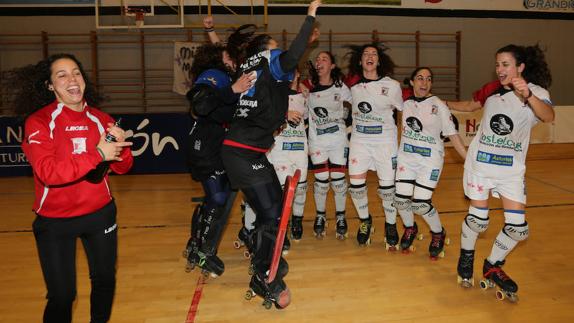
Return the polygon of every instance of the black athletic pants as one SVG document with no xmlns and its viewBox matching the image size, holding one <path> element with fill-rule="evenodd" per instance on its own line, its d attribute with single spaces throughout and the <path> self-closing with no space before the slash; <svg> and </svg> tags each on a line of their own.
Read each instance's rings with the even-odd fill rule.
<svg viewBox="0 0 574 323">
<path fill-rule="evenodd" d="M 44 322 L 52 322 L 63 323 L 72 321 L 72 307 L 76 294 L 76 244 L 77 238 L 81 239 L 88 260 L 91 284 L 91 323 L 107 322 L 110 317 L 114 294 L 117 251 L 117 238 L 116 207 L 113 200 L 96 212 L 82 216 L 70 218 L 49 218 L 41 216 L 37 216 L 33 224 L 33 229 L 44 278 L 47 288 L 47 297 L 48 301 L 44 313 Z"/>
</svg>

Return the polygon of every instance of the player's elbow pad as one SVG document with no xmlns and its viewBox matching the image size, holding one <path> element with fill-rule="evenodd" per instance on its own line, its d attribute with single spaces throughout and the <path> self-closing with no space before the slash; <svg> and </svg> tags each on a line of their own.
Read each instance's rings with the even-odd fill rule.
<svg viewBox="0 0 574 323">
<path fill-rule="evenodd" d="M 219 98 L 217 93 L 215 89 L 207 85 L 202 84 L 198 84 L 191 89 L 186 95 L 186 96 L 190 103 L 193 113 L 199 116 L 205 116 L 211 113 L 218 107 L 219 103 Z"/>
</svg>

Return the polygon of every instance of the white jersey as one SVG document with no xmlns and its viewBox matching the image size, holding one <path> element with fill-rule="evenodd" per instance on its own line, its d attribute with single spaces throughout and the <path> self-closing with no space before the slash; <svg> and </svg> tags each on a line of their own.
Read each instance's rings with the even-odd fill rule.
<svg viewBox="0 0 574 323">
<path fill-rule="evenodd" d="M 347 108 L 343 107 L 343 102 L 351 102 L 351 92 L 347 86 L 343 83 L 340 87 L 333 85 L 329 86 L 316 86 L 311 92 L 307 102 L 309 114 L 309 141 L 311 145 L 321 145 L 321 143 L 327 144 L 340 138 L 346 141 L 346 132 L 345 119 L 348 113 Z"/>
<path fill-rule="evenodd" d="M 455 127 L 452 116 L 448 107 L 437 96 L 432 96 L 425 98 L 418 98 L 412 97 L 404 102 L 402 117 L 402 133 L 398 156 L 399 160 L 404 160 L 413 161 L 418 164 L 425 164 L 428 166 L 442 165 L 444 154 L 444 145 L 440 135 L 449 136 L 459 133 Z"/>
<path fill-rule="evenodd" d="M 465 164 L 465 169 L 469 169 L 474 173 L 484 177 L 503 179 L 524 176 L 525 170 L 525 161 L 530 139 L 531 128 L 537 124 L 538 120 L 531 108 L 517 97 L 514 92 L 502 88 L 486 100 L 483 114 L 479 131 L 471 143 L 469 147 Z M 528 86 L 532 93 L 541 100 L 551 104 L 549 93 L 546 89 L 529 82 Z"/>
<path fill-rule="evenodd" d="M 393 115 L 393 109 L 402 110 L 403 104 L 401 87 L 397 81 L 388 77 L 384 77 L 377 80 L 368 80 L 363 78 L 351 88 L 352 100 L 353 100 L 352 111 L 353 125 L 351 139 L 352 141 L 367 142 L 396 142 L 397 134 L 397 129 Z"/>
<path fill-rule="evenodd" d="M 292 176 L 297 168 L 301 171 L 301 181 L 305 180 L 307 176 L 308 156 L 308 149 L 305 123 L 302 121 L 297 124 L 286 123 L 281 133 L 276 136 L 274 144 L 267 154 L 268 161 L 273 164 L 280 183 L 284 183 L 287 176 Z M 303 94 L 293 92 L 289 97 L 289 111 L 299 111 L 303 116 L 303 118 L 307 118 L 306 107 L 306 100 Z"/>
<path fill-rule="evenodd" d="M 275 136 L 275 142 L 269 153 L 278 154 L 282 152 L 284 153 L 300 151 L 305 153 L 306 156 L 308 151 L 307 143 L 307 139 L 304 122 L 302 121 L 295 125 L 289 122 L 288 121 L 279 135 Z M 306 100 L 302 93 L 298 93 L 289 95 L 289 110 L 298 111 L 304 116 L 302 117 L 307 119 Z"/>
</svg>

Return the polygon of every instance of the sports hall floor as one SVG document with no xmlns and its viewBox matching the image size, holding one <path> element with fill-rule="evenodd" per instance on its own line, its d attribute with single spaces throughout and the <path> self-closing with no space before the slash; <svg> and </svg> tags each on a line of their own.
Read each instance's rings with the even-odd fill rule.
<svg viewBox="0 0 574 323">
<path fill-rule="evenodd" d="M 375 232 L 373 245 L 358 248 L 355 238 L 358 222 L 350 198 L 346 201 L 351 236 L 345 241 L 335 240 L 332 195 L 328 197 L 328 218 L 331 225 L 324 240 L 317 240 L 312 234 L 314 204 L 311 189 L 307 197 L 303 240 L 293 244 L 288 257 L 290 271 L 286 281 L 292 292 L 292 303 L 286 310 L 264 309 L 259 298 L 249 301 L 243 298 L 249 282 L 248 261 L 232 246 L 241 221 L 237 200 L 218 253 L 227 266 L 222 277 L 207 280 L 204 285 L 198 270 L 187 274 L 181 253 L 189 235 L 189 221 L 194 205 L 189 198 L 202 196 L 200 187 L 185 174 L 112 176 L 112 187 L 118 206 L 119 241 L 118 284 L 111 322 L 360 322 L 574 322 L 574 250 L 571 237 L 574 229 L 574 144 L 561 145 L 532 145 L 527 168 L 528 208 L 527 217 L 531 231 L 529 239 L 519 245 L 509 257 L 505 269 L 519 284 L 519 302 L 498 301 L 493 290 L 483 291 L 478 287 L 466 290 L 457 286 L 456 274 L 461 222 L 468 208 L 462 192 L 462 163 L 447 163 L 433 199 L 451 241 L 444 259 L 430 261 L 426 250 L 429 242 L 428 233 L 423 241 L 415 241 L 418 249 L 414 254 L 389 253 L 384 250 L 382 231 L 384 219 L 375 188 L 376 182 L 374 174 L 369 175 L 370 210 L 374 217 Z M 45 291 L 31 227 L 34 216 L 31 210 L 33 191 L 33 178 L 0 178 L 0 322 L 41 322 Z M 89 283 L 84 250 L 78 247 L 78 295 L 74 312 L 74 322 L 89 322 Z M 503 221 L 500 200 L 491 199 L 491 228 L 478 239 L 475 273 L 481 271 L 482 261 L 488 254 Z M 416 218 L 423 233 L 429 230 L 421 218 Z M 194 293 L 200 289 L 202 294 L 193 302 Z M 194 318 L 192 304 L 198 305 Z"/>
</svg>

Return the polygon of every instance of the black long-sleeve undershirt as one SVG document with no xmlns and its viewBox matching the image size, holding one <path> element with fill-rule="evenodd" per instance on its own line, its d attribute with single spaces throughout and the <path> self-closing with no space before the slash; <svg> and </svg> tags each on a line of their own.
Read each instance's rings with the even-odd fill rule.
<svg viewBox="0 0 574 323">
<path fill-rule="evenodd" d="M 284 72 L 290 72 L 296 68 L 307 47 L 308 40 L 313 30 L 315 19 L 315 17 L 310 16 L 306 16 L 306 17 L 296 37 L 292 42 L 288 50 L 282 53 L 279 58 L 280 63 L 281 67 Z"/>
</svg>

